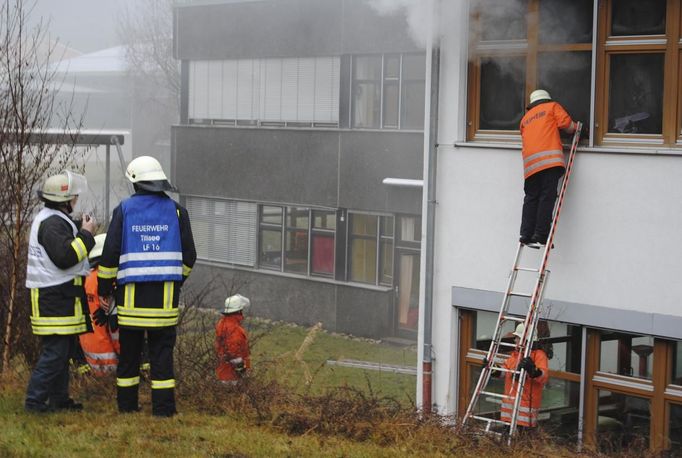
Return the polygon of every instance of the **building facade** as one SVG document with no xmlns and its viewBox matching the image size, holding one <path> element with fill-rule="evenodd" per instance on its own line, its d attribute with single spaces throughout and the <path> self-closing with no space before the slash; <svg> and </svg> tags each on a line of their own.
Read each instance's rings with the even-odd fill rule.
<svg viewBox="0 0 682 458">
<path fill-rule="evenodd" d="M 425 54 L 409 37 L 406 17 L 399 11 L 382 16 L 364 0 L 248 0 L 212 2 L 185 2 L 174 9 L 174 48 L 182 67 L 181 122 L 172 128 L 172 177 L 191 216 L 199 261 L 191 280 L 194 289 L 207 291 L 209 305 L 219 307 L 227 294 L 237 289 L 251 298 L 254 315 L 307 324 L 322 322 L 326 329 L 379 338 L 391 336 L 416 339 L 418 315 L 423 149 Z M 384 184 L 385 178 L 396 178 L 397 185 Z"/>
<path fill-rule="evenodd" d="M 608 450 L 641 443 L 654 449 L 682 450 L 682 263 L 681 213 L 682 137 L 682 59 L 682 5 L 680 1 L 586 0 L 567 2 L 555 0 L 488 0 L 434 3 L 442 32 L 434 45 L 439 66 L 438 109 L 430 119 L 437 124 L 437 156 L 433 270 L 432 322 L 425 324 L 422 308 L 419 344 L 432 344 L 433 370 L 432 402 L 438 413 L 463 415 L 490 341 L 518 240 L 523 192 L 523 178 L 518 125 L 532 90 L 543 87 L 588 129 L 578 153 L 549 265 L 551 273 L 545 292 L 541 341 L 551 348 L 550 379 L 543 396 L 540 426 L 553 434 Z M 527 249 L 526 266 L 539 262 L 538 253 Z M 424 403 L 421 364 L 417 400 Z M 498 411 L 500 405 L 491 398 L 483 410 Z M 525 315 L 522 302 L 515 311 Z"/>
</svg>

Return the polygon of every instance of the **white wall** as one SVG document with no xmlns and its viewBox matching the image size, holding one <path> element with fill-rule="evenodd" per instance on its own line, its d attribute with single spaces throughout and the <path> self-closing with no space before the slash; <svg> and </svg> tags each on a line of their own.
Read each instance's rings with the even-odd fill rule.
<svg viewBox="0 0 682 458">
<path fill-rule="evenodd" d="M 550 261 L 551 277 L 544 296 L 556 300 L 627 310 L 682 316 L 682 183 L 682 156 L 641 155 L 600 152 L 596 149 L 589 152 L 579 152 Z M 449 24 L 441 45 L 441 68 L 435 257 L 433 337 L 434 353 L 434 401 L 442 413 L 452 413 L 456 406 L 457 322 L 451 302 L 451 287 L 456 286 L 497 291 L 504 290 L 518 240 L 523 192 L 523 180 L 520 148 L 514 145 L 504 148 L 455 147 L 454 143 L 464 141 L 466 96 L 466 2 L 451 2 L 459 5 L 459 14 L 448 13 Z"/>
</svg>

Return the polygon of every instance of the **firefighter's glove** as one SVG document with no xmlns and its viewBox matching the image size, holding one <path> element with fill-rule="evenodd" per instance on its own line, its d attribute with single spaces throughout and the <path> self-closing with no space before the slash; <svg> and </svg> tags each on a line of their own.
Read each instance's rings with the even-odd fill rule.
<svg viewBox="0 0 682 458">
<path fill-rule="evenodd" d="M 243 374 L 245 370 L 245 366 L 243 358 L 239 357 L 229 361 L 233 368 L 238 374 L 243 375 Z"/>
<path fill-rule="evenodd" d="M 104 326 L 108 324 L 108 317 L 105 310 L 101 308 L 99 308 L 92 314 L 92 318 L 94 322 L 97 326 Z"/>
<path fill-rule="evenodd" d="M 111 314 L 107 316 L 108 320 L 108 324 L 110 332 L 116 332 L 119 328 L 117 314 Z"/>
<path fill-rule="evenodd" d="M 534 378 L 538 377 L 542 375 L 542 371 L 537 368 L 531 357 L 526 357 L 521 360 L 518 367 L 518 370 L 525 369 L 528 374 L 529 378 Z"/>
</svg>

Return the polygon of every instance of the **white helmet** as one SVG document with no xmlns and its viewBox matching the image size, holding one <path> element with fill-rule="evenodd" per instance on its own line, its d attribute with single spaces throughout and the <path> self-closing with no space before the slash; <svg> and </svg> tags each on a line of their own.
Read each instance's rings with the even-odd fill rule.
<svg viewBox="0 0 682 458">
<path fill-rule="evenodd" d="M 127 167 L 125 174 L 129 181 L 136 183 L 142 181 L 149 181 L 168 180 L 158 160 L 150 156 L 141 156 L 132 160 Z"/>
<path fill-rule="evenodd" d="M 106 232 L 102 234 L 99 234 L 94 237 L 95 241 L 95 245 L 91 250 L 88 255 L 89 260 L 93 261 L 92 260 L 96 258 L 101 257 L 103 250 L 104 245 L 106 236 Z"/>
<path fill-rule="evenodd" d="M 247 298 L 239 294 L 236 294 L 225 299 L 223 314 L 228 314 L 238 312 L 250 306 L 250 300 Z"/>
<path fill-rule="evenodd" d="M 68 171 L 63 171 L 62 173 L 48 177 L 45 181 L 41 190 L 38 191 L 38 194 L 41 199 L 52 202 L 67 202 L 82 193 L 87 189 L 87 179 L 82 175 Z"/>
<path fill-rule="evenodd" d="M 537 89 L 531 93 L 529 99 L 531 105 L 537 101 L 544 100 L 551 100 L 551 97 L 548 91 L 541 89 Z"/>
<path fill-rule="evenodd" d="M 522 338 L 525 330 L 525 327 L 523 323 L 519 323 L 521 324 L 518 324 L 514 332 L 512 334 L 520 339 Z M 538 341 L 537 332 L 533 337 L 533 342 L 534 342 Z"/>
</svg>

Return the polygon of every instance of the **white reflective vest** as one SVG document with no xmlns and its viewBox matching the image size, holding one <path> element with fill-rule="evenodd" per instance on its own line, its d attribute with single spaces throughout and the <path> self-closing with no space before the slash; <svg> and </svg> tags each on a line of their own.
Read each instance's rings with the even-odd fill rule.
<svg viewBox="0 0 682 458">
<path fill-rule="evenodd" d="M 47 208 L 43 208 L 36 216 L 32 224 L 29 238 L 28 257 L 26 283 L 26 288 L 42 288 L 59 285 L 72 280 L 78 276 L 87 276 L 89 273 L 89 263 L 86 250 L 83 260 L 79 263 L 67 269 L 61 269 L 54 264 L 50 259 L 45 249 L 38 241 L 38 234 L 41 222 L 54 215 L 61 217 L 69 223 L 72 228 L 73 236 L 76 237 L 78 231 L 74 223 L 62 212 L 58 210 Z"/>
</svg>

